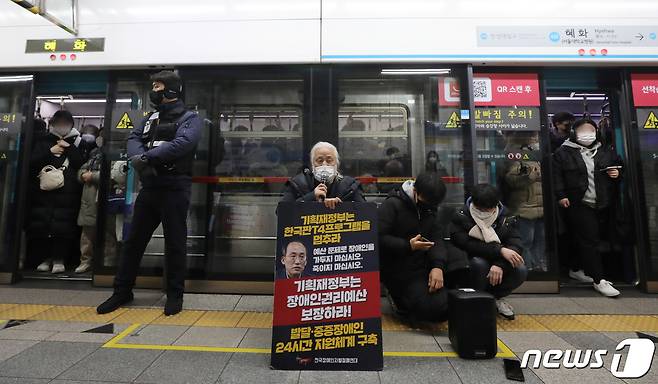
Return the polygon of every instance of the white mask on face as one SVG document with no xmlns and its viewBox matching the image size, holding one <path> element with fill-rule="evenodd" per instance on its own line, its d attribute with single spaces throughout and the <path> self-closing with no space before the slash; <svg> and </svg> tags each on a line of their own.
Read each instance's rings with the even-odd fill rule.
<svg viewBox="0 0 658 384">
<path fill-rule="evenodd" d="M 313 166 L 313 173 L 316 180 L 323 183 L 331 183 L 335 179 L 337 172 L 337 167 L 329 165 L 324 165 L 320 166 Z"/>
<path fill-rule="evenodd" d="M 595 142 L 596 138 L 596 134 L 588 133 L 584 134 L 577 134 L 577 142 L 585 146 L 588 146 Z"/>
</svg>

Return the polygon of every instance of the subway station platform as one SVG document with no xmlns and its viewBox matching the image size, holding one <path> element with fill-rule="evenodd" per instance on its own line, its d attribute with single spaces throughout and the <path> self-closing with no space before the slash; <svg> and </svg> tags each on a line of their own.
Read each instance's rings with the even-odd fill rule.
<svg viewBox="0 0 658 384">
<path fill-rule="evenodd" d="M 97 315 L 94 307 L 108 296 L 109 290 L 90 288 L 87 284 L 67 285 L 65 289 L 55 289 L 47 284 L 32 283 L 0 288 L 0 383 L 309 383 L 320 382 L 343 383 L 506 383 L 502 358 L 521 359 L 526 350 L 535 349 L 545 352 L 550 349 L 569 350 L 608 349 L 602 369 L 524 369 L 526 383 L 624 383 L 610 372 L 612 356 L 620 340 L 639 337 L 636 332 L 651 336 L 658 336 L 658 301 L 656 297 L 628 289 L 617 299 L 602 298 L 588 289 L 569 289 L 558 295 L 513 295 L 509 299 L 518 314 L 513 322 L 498 317 L 498 355 L 495 359 L 474 361 L 458 358 L 450 346 L 446 324 L 413 328 L 395 318 L 386 300 L 382 299 L 384 370 L 379 372 L 277 371 L 269 369 L 272 311 L 272 296 L 187 294 L 182 314 L 171 317 L 162 315 L 163 293 L 153 290 L 136 290 L 133 304 L 108 315 Z M 640 379 L 626 379 L 627 383 L 658 383 L 658 352 L 649 373 Z"/>
</svg>

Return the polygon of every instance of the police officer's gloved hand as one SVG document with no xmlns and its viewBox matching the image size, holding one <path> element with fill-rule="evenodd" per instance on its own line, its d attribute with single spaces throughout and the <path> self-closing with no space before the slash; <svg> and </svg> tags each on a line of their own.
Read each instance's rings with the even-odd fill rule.
<svg viewBox="0 0 658 384">
<path fill-rule="evenodd" d="M 141 155 L 136 155 L 130 158 L 130 161 L 132 166 L 135 170 L 136 171 L 141 174 L 145 169 L 149 167 L 148 161 L 147 157 L 143 154 L 139 154 Z"/>
</svg>

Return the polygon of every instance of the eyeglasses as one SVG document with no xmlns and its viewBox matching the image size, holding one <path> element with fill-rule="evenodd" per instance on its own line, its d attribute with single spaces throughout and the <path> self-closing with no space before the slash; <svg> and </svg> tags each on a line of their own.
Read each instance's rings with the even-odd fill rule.
<svg viewBox="0 0 658 384">
<path fill-rule="evenodd" d="M 285 255 L 285 258 L 295 259 L 303 261 L 306 260 L 306 255 L 302 254 L 298 255 L 291 254 L 289 255 Z"/>
</svg>

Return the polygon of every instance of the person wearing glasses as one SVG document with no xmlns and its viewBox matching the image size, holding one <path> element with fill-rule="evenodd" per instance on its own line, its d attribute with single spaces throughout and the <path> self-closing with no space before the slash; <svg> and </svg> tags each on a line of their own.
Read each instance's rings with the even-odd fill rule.
<svg viewBox="0 0 658 384">
<path fill-rule="evenodd" d="M 280 261 L 283 266 L 283 269 L 279 268 L 279 278 L 295 279 L 309 276 L 305 271 L 307 263 L 307 251 L 305 245 L 299 241 L 290 241 L 283 249 Z"/>
</svg>

